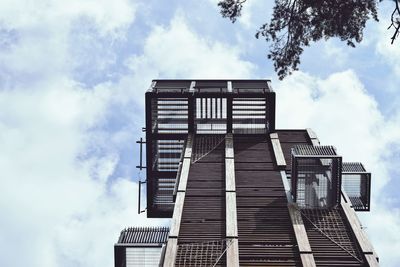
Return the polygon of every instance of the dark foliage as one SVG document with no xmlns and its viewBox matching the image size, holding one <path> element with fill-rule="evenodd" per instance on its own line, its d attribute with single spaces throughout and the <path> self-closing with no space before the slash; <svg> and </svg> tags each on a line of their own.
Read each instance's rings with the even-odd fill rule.
<svg viewBox="0 0 400 267">
<path fill-rule="evenodd" d="M 377 6 L 378 0 L 322 0 L 318 1 L 312 0 L 275 0 L 275 4 L 271 21 L 261 26 L 256 35 L 257 38 L 263 37 L 267 41 L 271 43 L 269 52 L 267 56 L 273 60 L 275 69 L 280 79 L 282 79 L 293 71 L 297 70 L 304 47 L 315 41 L 337 37 L 352 47 L 357 43 L 362 41 L 364 29 L 367 21 L 372 18 L 378 22 L 377 13 Z M 240 16 L 244 1 L 232 0 L 219 1 L 222 16 L 229 18 L 233 23 Z M 394 0 L 396 7 L 392 16 L 392 26 L 395 30 L 392 41 L 398 36 L 400 24 L 399 20 L 400 10 L 398 3 L 399 0 Z"/>
<path fill-rule="evenodd" d="M 218 7 L 219 5 L 221 9 L 221 13 L 223 17 L 227 17 L 234 23 L 236 20 L 241 14 L 241 12 L 243 5 L 247 0 L 237 1 L 239 0 L 224 0 L 226 1 L 221 1 L 218 3 Z"/>
</svg>

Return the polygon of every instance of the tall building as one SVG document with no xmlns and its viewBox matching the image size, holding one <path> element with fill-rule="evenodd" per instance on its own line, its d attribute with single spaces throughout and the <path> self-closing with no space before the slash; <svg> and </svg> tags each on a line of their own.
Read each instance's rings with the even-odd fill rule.
<svg viewBox="0 0 400 267">
<path fill-rule="evenodd" d="M 363 230 L 355 211 L 370 211 L 371 176 L 360 162 L 344 162 L 335 147 L 328 144 L 321 145 L 315 133 L 310 129 L 275 129 L 275 95 L 268 80 L 154 80 L 146 94 L 146 174 L 147 217 L 152 218 L 171 218 L 170 229 L 148 228 L 145 235 L 142 228 L 132 228 L 122 231 L 119 241 L 115 246 L 115 266 L 350 266 L 378 266 L 378 257 Z M 152 258 L 147 263 L 131 260 L 128 255 L 148 255 Z M 164 233 L 163 238 L 153 238 Z"/>
</svg>

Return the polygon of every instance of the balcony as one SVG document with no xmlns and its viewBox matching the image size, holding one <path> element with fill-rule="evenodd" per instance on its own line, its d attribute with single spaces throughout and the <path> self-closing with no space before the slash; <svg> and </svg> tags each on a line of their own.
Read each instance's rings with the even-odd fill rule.
<svg viewBox="0 0 400 267">
<path fill-rule="evenodd" d="M 353 208 L 357 211 L 369 211 L 370 209 L 371 180 L 371 173 L 367 172 L 362 164 L 358 162 L 344 162 L 342 170 L 342 190 L 345 191 L 351 202 Z"/>
<path fill-rule="evenodd" d="M 294 200 L 301 209 L 313 209 L 330 208 L 336 206 L 340 201 L 341 172 L 342 164 L 341 165 L 342 158 L 336 154 L 335 148 L 331 146 L 298 145 L 292 148 L 292 173 L 291 177 L 292 187 L 292 193 Z"/>
</svg>

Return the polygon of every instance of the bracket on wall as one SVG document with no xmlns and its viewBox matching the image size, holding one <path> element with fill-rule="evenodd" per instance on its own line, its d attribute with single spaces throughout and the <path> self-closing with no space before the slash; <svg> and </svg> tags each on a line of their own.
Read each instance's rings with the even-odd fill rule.
<svg viewBox="0 0 400 267">
<path fill-rule="evenodd" d="M 136 143 L 140 144 L 140 162 L 138 166 L 135 167 L 141 170 L 144 169 L 146 169 L 146 166 L 143 166 L 143 159 L 142 161 L 143 153 L 143 144 L 146 144 L 146 141 L 143 141 L 143 137 L 142 139 L 141 137 L 139 141 L 136 141 Z"/>
<path fill-rule="evenodd" d="M 140 144 L 140 150 L 139 165 L 135 167 L 137 168 L 141 171 L 142 169 L 146 169 L 146 166 L 143 166 L 143 144 L 147 144 L 145 140 L 144 142 L 142 136 L 139 141 L 136 141 L 137 144 Z M 138 188 L 138 214 L 140 214 L 146 211 L 147 207 L 143 210 L 141 208 L 141 193 L 142 189 L 141 188 L 142 184 L 148 183 L 147 182 L 147 180 L 143 181 L 140 180 L 140 176 L 139 175 Z"/>
</svg>

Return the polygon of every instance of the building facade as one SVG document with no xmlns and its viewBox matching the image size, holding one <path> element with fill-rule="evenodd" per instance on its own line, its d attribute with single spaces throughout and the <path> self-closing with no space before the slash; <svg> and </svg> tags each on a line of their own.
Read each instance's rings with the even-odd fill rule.
<svg viewBox="0 0 400 267">
<path fill-rule="evenodd" d="M 315 133 L 310 129 L 275 129 L 275 96 L 269 80 L 154 80 L 146 94 L 146 205 L 148 218 L 172 218 L 168 235 L 158 248 L 159 262 L 147 266 L 378 266 L 378 257 L 361 227 L 355 211 L 370 211 L 370 199 L 371 176 L 361 163 L 344 161 L 333 145 L 321 145 Z M 115 253 L 115 266 L 145 266 L 127 259 L 128 252 L 124 252 Z M 135 246 L 135 237 L 123 245 L 119 243 L 115 247 Z M 139 236 L 141 232 L 132 230 L 131 236 Z M 157 235 L 157 229 L 153 229 L 153 234 Z"/>
</svg>

